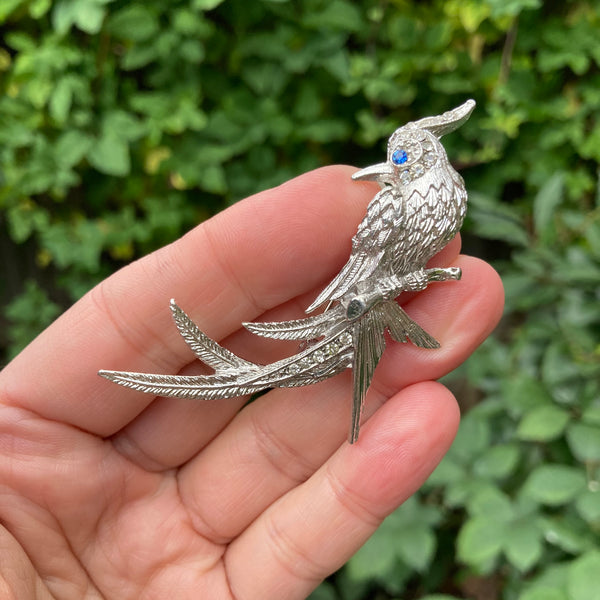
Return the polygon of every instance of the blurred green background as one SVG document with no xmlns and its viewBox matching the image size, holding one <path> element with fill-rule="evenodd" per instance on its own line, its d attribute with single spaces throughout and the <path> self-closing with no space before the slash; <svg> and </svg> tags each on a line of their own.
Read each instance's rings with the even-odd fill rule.
<svg viewBox="0 0 600 600">
<path fill-rule="evenodd" d="M 318 166 L 341 162 L 363 166 L 380 160 L 389 134 L 405 121 L 445 111 L 473 96 L 479 105 L 468 124 L 444 140 L 450 157 L 465 178 L 471 199 L 464 235 L 466 250 L 489 260 L 502 273 L 507 295 L 506 315 L 494 336 L 447 381 L 460 399 L 464 417 L 456 444 L 423 489 L 388 519 L 367 545 L 313 594 L 313 600 L 409 599 L 598 600 L 600 596 L 600 186 L 600 7 L 598 2 L 522 0 L 253 0 L 2 0 L 0 7 L 0 347 L 3 364 L 73 301 L 116 268 L 166 243 L 234 201 Z"/>
</svg>

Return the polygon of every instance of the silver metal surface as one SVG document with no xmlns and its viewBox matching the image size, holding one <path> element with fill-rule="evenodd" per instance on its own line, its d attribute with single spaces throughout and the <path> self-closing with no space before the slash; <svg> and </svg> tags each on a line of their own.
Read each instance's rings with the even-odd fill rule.
<svg viewBox="0 0 600 600">
<path fill-rule="evenodd" d="M 385 330 L 397 342 L 408 341 L 423 348 L 439 348 L 439 343 L 408 316 L 394 299 L 405 291 L 421 291 L 431 282 L 461 279 L 459 268 L 426 268 L 427 261 L 443 248 L 459 231 L 466 211 L 467 196 L 463 180 L 450 164 L 439 138 L 455 130 L 468 119 L 475 106 L 472 99 L 450 112 L 410 123 L 396 130 L 389 140 L 386 162 L 362 169 L 353 175 L 353 179 L 377 181 L 383 188 L 372 200 L 352 242 L 352 250 L 348 262 L 307 309 L 307 314 L 326 303 L 328 307 L 323 313 L 297 320 L 267 323 L 243 323 L 245 328 L 256 335 L 274 339 L 302 340 L 301 350 L 292 356 L 267 365 L 261 365 L 242 359 L 206 336 L 172 300 L 171 309 L 175 323 L 181 335 L 198 358 L 214 369 L 215 374 L 203 376 L 185 376 L 109 371 L 99 371 L 101 376 L 126 387 L 160 396 L 212 400 L 250 394 L 267 388 L 304 386 L 324 380 L 350 367 L 353 371 L 352 413 L 349 442 L 357 441 L 364 400 L 375 370 L 385 348 Z"/>
</svg>

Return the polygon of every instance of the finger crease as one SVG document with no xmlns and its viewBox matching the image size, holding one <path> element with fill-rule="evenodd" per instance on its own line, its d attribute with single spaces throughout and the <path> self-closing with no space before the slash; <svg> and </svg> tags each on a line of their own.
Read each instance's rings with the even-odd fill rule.
<svg viewBox="0 0 600 600">
<path fill-rule="evenodd" d="M 145 357 L 160 370 L 170 370 L 173 366 L 170 360 L 162 360 L 161 357 L 170 356 L 171 352 L 164 352 L 165 346 L 164 341 L 153 331 L 142 322 L 140 324 L 145 330 L 145 334 L 156 342 L 152 345 L 145 341 L 146 335 L 137 335 L 137 341 L 131 333 L 131 329 L 125 326 L 126 321 L 116 313 L 111 306 L 106 293 L 106 283 L 102 283 L 90 291 L 90 299 L 99 311 L 104 314 L 113 327 L 116 332 L 125 344 L 132 348 L 135 354 Z M 149 352 L 149 347 L 157 346 L 162 350 L 154 355 Z"/>
<path fill-rule="evenodd" d="M 161 472 L 172 469 L 172 467 L 164 464 L 151 457 L 138 443 L 135 439 L 126 433 L 122 432 L 109 439 L 115 451 L 124 458 L 138 467 L 142 468 L 147 471 L 154 472 Z"/>
<path fill-rule="evenodd" d="M 366 506 L 368 502 L 352 491 L 350 487 L 342 482 L 333 472 L 327 463 L 325 471 L 326 480 L 331 490 L 336 501 L 351 515 L 371 528 L 375 528 L 379 526 L 384 519 L 368 509 Z"/>
<path fill-rule="evenodd" d="M 324 575 L 323 566 L 313 560 L 309 554 L 297 544 L 284 528 L 280 528 L 272 517 L 267 516 L 267 521 L 265 526 L 270 540 L 274 548 L 273 555 L 280 564 L 284 570 L 288 572 L 292 577 L 302 580 L 312 582 L 320 582 Z"/>
<path fill-rule="evenodd" d="M 315 472 L 315 466 L 309 463 L 298 451 L 288 444 L 284 442 L 283 438 L 271 429 L 267 424 L 267 420 L 259 418 L 254 410 L 251 416 L 251 425 L 255 433 L 254 438 L 256 442 L 258 449 L 269 463 L 278 473 L 283 475 L 296 485 L 305 481 Z"/>
<path fill-rule="evenodd" d="M 188 496 L 182 492 L 180 478 L 181 474 L 181 470 L 177 469 L 174 476 L 177 496 L 187 515 L 190 526 L 195 533 L 217 545 L 225 545 L 230 543 L 233 538 L 218 532 L 202 515 L 200 511 L 194 508 L 196 505 L 195 500 L 192 496 L 191 501 Z"/>
<path fill-rule="evenodd" d="M 224 581 L 230 596 L 229 600 L 238 600 L 238 596 L 235 592 L 230 573 L 228 557 L 229 556 L 228 552 L 225 552 L 221 559 L 223 567 Z"/>
</svg>

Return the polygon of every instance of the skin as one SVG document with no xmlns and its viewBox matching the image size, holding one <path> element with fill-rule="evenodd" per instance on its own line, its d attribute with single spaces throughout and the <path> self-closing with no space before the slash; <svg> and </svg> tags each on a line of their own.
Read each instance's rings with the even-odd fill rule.
<svg viewBox="0 0 600 600">
<path fill-rule="evenodd" d="M 419 488 L 441 459 L 455 436 L 460 414 L 452 394 L 435 380 L 456 367 L 487 337 L 500 317 L 503 301 L 502 284 L 493 269 L 478 259 L 459 255 L 460 241 L 456 238 L 431 264 L 462 267 L 462 281 L 435 284 L 405 300 L 406 311 L 443 345 L 435 351 L 389 341 L 368 395 L 359 442 L 352 446 L 346 442 L 351 396 L 350 372 L 311 387 L 270 392 L 243 408 L 246 398 L 207 402 L 155 398 L 116 386 L 95 375 L 100 368 L 175 374 L 204 372 L 177 333 L 167 305 L 171 296 L 212 337 L 246 358 L 264 363 L 295 351 L 297 346 L 256 338 L 239 329 L 243 320 L 297 318 L 347 259 L 351 238 L 377 188 L 372 184 L 351 182 L 352 168 L 338 166 L 316 170 L 239 203 L 197 227 L 176 242 L 120 270 L 82 298 L 0 372 L 0 598 L 122 599 L 203 598 L 250 600 L 305 598 L 322 579 L 342 565 L 369 538 L 384 518 Z"/>
</svg>

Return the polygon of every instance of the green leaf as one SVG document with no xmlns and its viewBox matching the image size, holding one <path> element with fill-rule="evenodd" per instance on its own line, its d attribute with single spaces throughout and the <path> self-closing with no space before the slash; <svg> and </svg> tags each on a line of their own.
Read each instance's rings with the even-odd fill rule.
<svg viewBox="0 0 600 600">
<path fill-rule="evenodd" d="M 519 600 L 569 600 L 566 591 L 568 571 L 568 564 L 564 563 L 555 563 L 542 570 L 540 574 L 528 584 L 524 593 L 519 598 Z"/>
<path fill-rule="evenodd" d="M 288 83 L 289 76 L 278 64 L 267 62 L 260 62 L 260 63 L 247 66 L 242 75 L 244 80 L 253 91 L 259 96 L 278 96 Z"/>
<path fill-rule="evenodd" d="M 26 53 L 33 51 L 36 47 L 36 41 L 29 35 L 23 32 L 17 31 L 7 32 L 4 36 L 4 42 L 11 48 Z"/>
<path fill-rule="evenodd" d="M 575 505 L 576 509 L 583 519 L 596 528 L 596 531 L 600 526 L 600 490 L 593 491 L 587 488 L 577 499 Z"/>
<path fill-rule="evenodd" d="M 495 558 L 501 550 L 504 540 L 505 523 L 491 518 L 489 514 L 485 516 L 479 516 L 468 520 L 460 530 L 457 540 L 457 551 L 459 559 L 463 562 L 475 566 L 482 565 Z"/>
<path fill-rule="evenodd" d="M 479 418 L 469 413 L 461 421 L 457 435 L 451 449 L 451 455 L 462 461 L 469 461 L 480 454 L 489 446 L 491 433 L 489 427 L 489 422 L 483 418 Z"/>
<path fill-rule="evenodd" d="M 460 600 L 456 597 L 445 594 L 432 594 L 430 595 L 422 596 L 420 600 Z"/>
<path fill-rule="evenodd" d="M 498 18 L 509 16 L 512 17 L 519 15 L 522 11 L 540 8 L 542 5 L 542 0 L 485 0 L 485 3 L 492 7 L 491 16 Z"/>
<path fill-rule="evenodd" d="M 482 22 L 486 20 L 490 14 L 490 7 L 486 5 L 486 3 L 473 0 L 464 0 L 461 2 L 449 3 L 453 12 L 455 12 L 459 19 L 461 24 L 468 32 L 473 33 L 478 29 Z"/>
<path fill-rule="evenodd" d="M 303 22 L 308 26 L 320 30 L 326 28 L 339 29 L 346 32 L 360 31 L 363 26 L 363 17 L 355 4 L 346 0 L 331 0 L 323 4 L 323 9 L 319 11 L 309 11 Z"/>
<path fill-rule="evenodd" d="M 494 446 L 485 451 L 474 463 L 473 468 L 475 474 L 483 478 L 502 479 L 508 477 L 514 470 L 517 465 L 520 458 L 520 451 L 518 446 L 506 444 Z"/>
<path fill-rule="evenodd" d="M 520 373 L 509 378 L 503 382 L 503 396 L 512 416 L 519 416 L 534 409 L 548 405 L 552 405 L 552 398 L 543 384 L 537 379 L 525 373 Z"/>
<path fill-rule="evenodd" d="M 373 535 L 354 555 L 347 564 L 346 568 L 348 573 L 351 578 L 359 581 L 372 579 L 376 577 L 383 577 L 392 569 L 397 560 L 395 549 L 394 540 L 385 529 L 385 522 L 377 529 Z"/>
<path fill-rule="evenodd" d="M 72 81 L 70 77 L 63 77 L 58 81 L 49 101 L 49 110 L 50 114 L 55 121 L 60 124 L 64 124 L 68 116 L 71 107 L 73 95 Z"/>
<path fill-rule="evenodd" d="M 525 229 L 523 221 L 512 207 L 501 203 L 490 197 L 477 193 L 470 193 L 469 200 L 471 207 L 469 211 L 469 219 L 473 221 L 474 229 L 476 233 L 485 238 L 500 240 L 519 246 L 527 246 L 529 242 L 529 237 Z"/>
<path fill-rule="evenodd" d="M 557 514 L 551 517 L 540 517 L 538 521 L 543 531 L 543 536 L 547 543 L 557 547 L 567 553 L 575 555 L 583 553 L 591 548 L 595 547 L 597 540 L 595 535 L 591 532 L 589 527 L 577 515 L 570 513 L 564 514 Z"/>
<path fill-rule="evenodd" d="M 569 568 L 567 587 L 568 585 L 569 600 L 600 600 L 600 551 L 590 551 L 573 562 Z"/>
<path fill-rule="evenodd" d="M 435 535 L 430 528 L 421 524 L 417 523 L 404 528 L 398 540 L 397 551 L 397 555 L 409 566 L 413 569 L 421 573 L 425 572 L 430 565 L 434 555 L 437 543 Z"/>
<path fill-rule="evenodd" d="M 59 35 L 63 35 L 67 33 L 74 24 L 81 30 L 89 34 L 96 34 L 100 31 L 106 12 L 104 5 L 114 0 L 58 0 L 54 8 L 52 15 L 52 21 L 54 28 Z"/>
<path fill-rule="evenodd" d="M 86 221 L 80 221 L 75 224 L 59 223 L 53 224 L 40 233 L 41 246 L 47 253 L 57 268 L 64 268 L 74 266 L 82 267 L 87 270 L 92 272 L 98 269 L 100 255 L 102 248 L 103 235 L 97 224 Z"/>
<path fill-rule="evenodd" d="M 139 69 L 158 59 L 159 53 L 155 45 L 151 44 L 136 44 L 127 49 L 122 58 L 121 66 L 126 71 Z"/>
<path fill-rule="evenodd" d="M 542 365 L 542 379 L 546 386 L 551 389 L 563 383 L 570 383 L 579 377 L 579 372 L 576 364 L 569 360 L 569 352 L 564 340 L 557 340 L 548 346 L 544 355 Z"/>
<path fill-rule="evenodd" d="M 201 176 L 199 178 L 199 185 L 206 191 L 217 194 L 223 194 L 227 189 L 227 182 L 223 168 L 218 165 L 211 165 L 203 168 Z"/>
<path fill-rule="evenodd" d="M 29 6 L 29 13 L 32 18 L 37 20 L 44 16 L 48 12 L 52 5 L 52 0 L 33 0 Z"/>
<path fill-rule="evenodd" d="M 494 520 L 498 522 L 502 521 L 506 522 L 511 520 L 514 516 L 514 511 L 510 500 L 507 495 L 492 484 L 475 492 L 472 497 L 467 500 L 467 507 L 470 514 L 475 517 L 488 517 L 493 514 Z"/>
<path fill-rule="evenodd" d="M 582 462 L 591 462 L 600 463 L 600 426 L 596 426 L 577 423 L 572 423 L 567 430 L 567 441 L 571 450 L 577 459 Z"/>
<path fill-rule="evenodd" d="M 83 31 L 89 34 L 95 34 L 99 33 L 106 13 L 106 11 L 99 5 L 90 2 L 82 5 L 75 19 L 75 24 Z"/>
<path fill-rule="evenodd" d="M 591 405 L 585 408 L 582 415 L 582 421 L 588 424 L 593 425 L 600 425 L 600 398 Z"/>
<path fill-rule="evenodd" d="M 569 502 L 574 498 L 585 488 L 586 482 L 584 473 L 578 468 L 565 465 L 558 465 L 546 464 L 538 467 L 532 471 L 523 487 L 523 491 L 526 495 L 539 502 L 553 506 L 558 506 Z"/>
<path fill-rule="evenodd" d="M 4 313 L 10 324 L 7 330 L 12 346 L 12 353 L 15 354 L 27 345 L 31 340 L 54 320 L 61 312 L 59 306 L 50 300 L 46 292 L 39 287 L 37 283 L 27 279 L 23 292 L 16 297 L 11 303 L 6 306 Z"/>
<path fill-rule="evenodd" d="M 131 165 L 130 166 L 129 148 L 127 143 L 121 139 L 113 135 L 102 135 L 94 144 L 87 153 L 87 157 L 91 165 L 101 172 L 109 175 L 122 176 L 129 174 Z"/>
<path fill-rule="evenodd" d="M 29 81 L 27 86 L 25 89 L 25 93 L 27 98 L 32 105 L 39 109 L 43 109 L 51 96 L 54 89 L 54 85 L 52 81 L 41 76 L 36 79 Z"/>
<path fill-rule="evenodd" d="M 307 600 L 337 600 L 338 596 L 333 585 L 331 583 L 324 581 L 308 596 Z"/>
<path fill-rule="evenodd" d="M 535 230 L 537 234 L 543 242 L 548 243 L 554 238 L 556 232 L 553 224 L 557 209 L 563 200 L 564 192 L 564 177 L 562 173 L 557 173 L 548 179 L 548 180 L 539 191 L 533 201 L 533 213 Z"/>
<path fill-rule="evenodd" d="M 5 22 L 10 15 L 19 7 L 26 4 L 29 0 L 3 0 L 0 4 L 0 24 Z"/>
<path fill-rule="evenodd" d="M 133 4 L 122 9 L 112 14 L 108 22 L 107 30 L 119 39 L 137 41 L 144 41 L 154 36 L 159 30 L 159 22 L 154 12 L 148 7 L 141 4 Z"/>
<path fill-rule="evenodd" d="M 524 522 L 520 520 L 511 524 L 508 528 L 506 532 L 503 546 L 503 550 L 509 562 L 522 572 L 528 571 L 536 565 L 540 560 L 543 554 L 542 532 L 535 522 L 530 521 Z"/>
<path fill-rule="evenodd" d="M 558 437 L 561 435 L 570 419 L 569 412 L 552 405 L 536 407 L 527 412 L 521 420 L 517 429 L 517 435 L 521 440 L 536 441 L 549 441 Z"/>
<path fill-rule="evenodd" d="M 519 600 L 569 600 L 569 599 L 564 591 L 544 586 L 538 586 L 536 587 L 532 587 L 522 594 L 519 598 Z"/>
<path fill-rule="evenodd" d="M 207 11 L 211 10 L 215 8 L 224 2 L 224 0 L 192 0 L 192 7 L 198 10 Z"/>
<path fill-rule="evenodd" d="M 107 113 L 104 118 L 102 125 L 104 134 L 108 136 L 117 137 L 123 140 L 130 141 L 135 141 L 144 135 L 147 130 L 146 126 L 133 114 L 120 110 L 114 110 Z"/>
<path fill-rule="evenodd" d="M 445 503 L 450 507 L 457 507 L 466 505 L 470 499 L 480 492 L 489 488 L 492 484 L 488 481 L 484 481 L 478 478 L 468 477 L 449 484 L 447 486 L 445 494 Z"/>
<path fill-rule="evenodd" d="M 50 222 L 50 218 L 47 210 L 37 206 L 32 201 L 22 201 L 10 208 L 6 213 L 9 227 L 10 236 L 13 241 L 17 243 L 23 242 L 29 238 L 33 232 L 44 230 Z"/>
<path fill-rule="evenodd" d="M 69 130 L 60 136 L 56 142 L 54 149 L 56 162 L 60 165 L 66 168 L 70 168 L 76 165 L 82 160 L 93 143 L 93 139 L 89 135 L 77 130 Z"/>
<path fill-rule="evenodd" d="M 304 138 L 315 142 L 326 143 L 343 139 L 348 135 L 349 131 L 346 124 L 336 119 L 328 119 L 326 120 L 320 120 L 308 125 L 298 128 L 298 134 Z"/>
<path fill-rule="evenodd" d="M 427 480 L 427 486 L 442 486 L 463 479 L 466 474 L 465 468 L 452 458 L 449 454 L 445 456 Z"/>
</svg>

